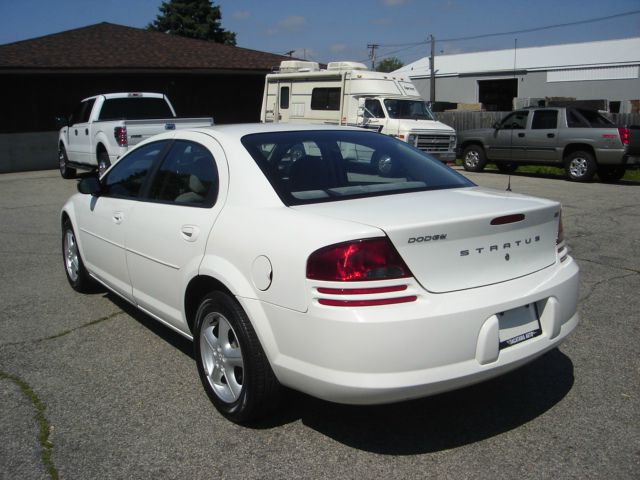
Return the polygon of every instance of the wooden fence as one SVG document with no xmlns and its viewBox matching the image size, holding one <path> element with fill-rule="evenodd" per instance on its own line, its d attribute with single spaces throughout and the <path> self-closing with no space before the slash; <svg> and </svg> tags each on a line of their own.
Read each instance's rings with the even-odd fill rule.
<svg viewBox="0 0 640 480">
<path fill-rule="evenodd" d="M 482 112 L 460 111 L 458 112 L 441 112 L 435 114 L 438 120 L 452 127 L 457 131 L 461 131 L 479 128 L 491 128 L 495 122 L 499 121 L 511 112 Z M 640 114 L 614 114 L 606 114 L 617 126 L 640 125 Z"/>
</svg>

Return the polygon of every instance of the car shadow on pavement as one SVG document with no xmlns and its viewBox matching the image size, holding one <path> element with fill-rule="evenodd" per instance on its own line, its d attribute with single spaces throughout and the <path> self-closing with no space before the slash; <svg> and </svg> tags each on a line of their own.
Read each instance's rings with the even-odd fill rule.
<svg viewBox="0 0 640 480">
<path fill-rule="evenodd" d="M 481 173 L 497 176 L 504 176 L 505 180 L 509 176 L 515 177 L 536 178 L 569 182 L 564 174 L 544 173 L 524 172 L 518 171 L 510 173 L 504 173 L 497 170 L 486 169 Z M 640 182 L 634 180 L 624 179 L 614 182 L 602 182 L 596 177 L 591 181 L 585 183 L 605 183 L 611 185 L 640 186 Z"/>
<path fill-rule="evenodd" d="M 573 365 L 570 359 L 558 350 L 554 349 L 535 361 L 515 371 L 481 384 L 423 399 L 381 406 L 348 406 L 329 403 L 295 392 L 289 392 L 279 410 L 281 416 L 299 418 L 305 425 L 341 443 L 360 450 L 389 455 L 408 455 L 437 452 L 484 440 L 521 426 L 541 415 L 558 403 L 568 394 L 574 382 Z"/>
<path fill-rule="evenodd" d="M 260 430 L 277 428 L 287 424 L 300 421 L 306 426 L 338 442 L 361 450 L 390 455 L 409 455 L 441 451 L 487 439 L 521 426 L 545 413 L 565 397 L 574 383 L 573 364 L 569 358 L 558 350 L 554 349 L 532 362 L 514 371 L 488 381 L 466 388 L 422 399 L 386 405 L 368 406 L 341 405 L 322 400 L 285 388 L 279 406 L 264 420 L 246 427 Z M 153 319 L 112 293 L 104 293 L 110 300 L 135 320 L 190 358 L 194 359 L 192 342 Z"/>
</svg>

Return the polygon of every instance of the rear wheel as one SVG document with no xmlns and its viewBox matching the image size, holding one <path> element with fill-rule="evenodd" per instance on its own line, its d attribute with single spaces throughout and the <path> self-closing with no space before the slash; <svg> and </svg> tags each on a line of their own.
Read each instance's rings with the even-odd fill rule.
<svg viewBox="0 0 640 480">
<path fill-rule="evenodd" d="M 76 174 L 76 169 L 72 168 L 68 166 L 68 159 L 65 147 L 61 144 L 59 147 L 58 158 L 59 156 L 59 167 L 61 175 L 64 179 L 70 179 L 75 178 Z"/>
<path fill-rule="evenodd" d="M 255 420 L 264 415 L 276 405 L 280 387 L 246 313 L 234 298 L 223 292 L 212 292 L 203 298 L 197 310 L 194 329 L 194 348 L 198 372 L 205 390 L 215 407 L 226 417 L 235 423 L 245 423 Z"/>
<path fill-rule="evenodd" d="M 598 176 L 601 181 L 609 183 L 610 182 L 616 182 L 620 180 L 624 176 L 626 172 L 626 167 L 622 166 L 600 166 L 598 169 Z"/>
<path fill-rule="evenodd" d="M 484 151 L 482 147 L 478 145 L 470 145 L 464 149 L 463 156 L 463 167 L 466 171 L 475 172 L 481 172 L 485 168 L 486 164 L 486 159 Z"/>
<path fill-rule="evenodd" d="M 597 165 L 593 155 L 587 151 L 575 151 L 568 156 L 566 160 L 566 172 L 569 180 L 579 182 L 587 182 L 592 180 L 597 170 Z"/>
<path fill-rule="evenodd" d="M 497 162 L 496 165 L 498 170 L 503 173 L 512 173 L 516 171 L 518 167 L 519 166 L 515 163 L 509 162 Z"/>
<path fill-rule="evenodd" d="M 98 153 L 98 172 L 99 176 L 102 176 L 105 171 L 110 167 L 111 163 L 109 157 L 109 156 L 106 151 L 102 150 Z"/>
</svg>

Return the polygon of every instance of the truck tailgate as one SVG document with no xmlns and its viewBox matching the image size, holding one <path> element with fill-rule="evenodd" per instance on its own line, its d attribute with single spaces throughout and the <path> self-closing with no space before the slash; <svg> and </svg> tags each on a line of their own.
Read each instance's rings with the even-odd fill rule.
<svg viewBox="0 0 640 480">
<path fill-rule="evenodd" d="M 129 147 L 135 145 L 152 136 L 163 132 L 167 130 L 172 130 L 194 128 L 204 127 L 213 125 L 213 118 L 209 117 L 201 118 L 177 118 L 155 119 L 131 120 L 125 120 L 124 125 L 127 131 L 127 138 Z"/>
</svg>

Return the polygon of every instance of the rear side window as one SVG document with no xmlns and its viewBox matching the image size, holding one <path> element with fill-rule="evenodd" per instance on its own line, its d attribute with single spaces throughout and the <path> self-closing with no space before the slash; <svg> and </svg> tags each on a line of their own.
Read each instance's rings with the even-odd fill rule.
<svg viewBox="0 0 640 480">
<path fill-rule="evenodd" d="M 127 97 L 125 98 L 115 98 L 105 100 L 101 108 L 99 120 L 136 119 L 156 119 L 173 118 L 173 114 L 164 98 L 140 97 Z"/>
<path fill-rule="evenodd" d="M 577 109 L 577 112 L 588 122 L 591 127 L 607 127 L 614 126 L 614 123 L 609 120 L 605 117 L 599 113 L 595 111 L 583 109 Z"/>
<path fill-rule="evenodd" d="M 569 128 L 588 128 L 589 126 L 588 122 L 578 113 L 572 109 L 567 109 L 567 123 Z"/>
<path fill-rule="evenodd" d="M 128 198 L 137 198 L 155 161 L 163 153 L 168 141 L 161 141 L 148 144 L 132 151 L 115 164 L 102 181 L 106 195 Z"/>
<path fill-rule="evenodd" d="M 148 199 L 184 205 L 211 207 L 215 202 L 218 190 L 218 175 L 213 156 L 207 148 L 197 143 L 188 141 L 175 141 L 165 159 L 155 175 L 150 187 Z"/>
<path fill-rule="evenodd" d="M 314 110 L 339 110 L 340 106 L 340 96 L 341 88 L 315 88 L 312 90 L 311 109 Z"/>
<path fill-rule="evenodd" d="M 539 110 L 534 112 L 533 111 L 532 129 L 557 129 L 557 124 L 558 110 Z"/>
<path fill-rule="evenodd" d="M 432 190 L 473 186 L 472 182 L 427 154 L 405 143 L 384 135 L 368 131 L 340 130 L 322 130 L 318 131 L 276 132 L 248 135 L 242 138 L 243 143 L 282 200 L 287 205 L 337 201 L 355 198 L 397 194 L 413 191 Z"/>
</svg>

